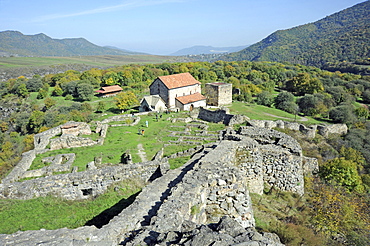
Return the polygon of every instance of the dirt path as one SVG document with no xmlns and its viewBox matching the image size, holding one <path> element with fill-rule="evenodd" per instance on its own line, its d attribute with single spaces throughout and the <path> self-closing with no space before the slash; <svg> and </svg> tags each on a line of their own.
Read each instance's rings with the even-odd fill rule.
<svg viewBox="0 0 370 246">
<path fill-rule="evenodd" d="M 140 142 L 137 146 L 138 152 L 139 157 L 140 157 L 142 162 L 146 162 L 147 161 L 146 152 L 145 152 L 142 144 Z"/>
<path fill-rule="evenodd" d="M 264 113 L 264 114 L 269 116 L 278 118 L 283 119 L 291 120 L 293 119 L 285 117 L 277 116 L 272 114 L 266 113 Z M 307 121 L 309 120 L 305 117 L 299 116 L 301 118 L 296 121 Z"/>
</svg>

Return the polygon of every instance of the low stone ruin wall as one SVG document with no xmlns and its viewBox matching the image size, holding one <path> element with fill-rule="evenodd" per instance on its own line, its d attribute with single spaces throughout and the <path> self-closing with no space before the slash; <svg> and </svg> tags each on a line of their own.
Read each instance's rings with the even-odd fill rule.
<svg viewBox="0 0 370 246">
<path fill-rule="evenodd" d="M 94 141 L 89 138 L 79 137 L 72 135 L 63 135 L 62 137 L 56 138 L 50 140 L 50 150 L 54 150 L 61 149 L 69 148 L 82 147 L 95 145 L 99 143 L 99 141 Z"/>
<path fill-rule="evenodd" d="M 288 122 L 280 120 L 275 121 L 265 120 L 248 120 L 248 125 L 255 127 L 268 128 L 268 129 L 275 128 L 288 129 L 301 132 L 309 138 L 314 138 L 317 132 L 324 137 L 328 137 L 330 133 L 331 134 L 337 134 L 342 135 L 348 133 L 348 128 L 346 124 L 319 125 L 312 125 L 308 126 L 295 122 Z"/>
<path fill-rule="evenodd" d="M 72 138 L 77 139 L 79 134 L 80 135 L 87 135 L 91 134 L 91 130 L 88 124 L 84 122 L 75 122 L 71 121 L 64 124 L 47 130 L 43 132 L 39 133 L 34 136 L 34 148 L 38 153 L 44 151 L 51 142 L 56 143 L 54 142 L 62 142 L 62 140 L 56 140 L 59 138 L 53 138 L 61 134 L 61 138 L 66 140 L 68 138 Z M 81 141 L 85 141 L 83 140 L 81 139 Z"/>
<path fill-rule="evenodd" d="M 205 121 L 216 123 L 222 123 L 228 126 L 230 126 L 243 123 L 249 119 L 248 117 L 241 115 L 237 115 L 229 114 L 228 110 L 227 108 L 223 109 L 218 109 L 214 111 L 205 109 L 201 107 L 193 112 L 192 113 L 192 117 L 198 118 Z"/>
<path fill-rule="evenodd" d="M 30 150 L 30 151 L 23 153 L 22 156 L 21 160 L 18 163 L 6 177 L 2 179 L 2 183 L 9 183 L 14 182 L 18 180 L 23 177 L 24 173 L 29 169 L 32 164 L 33 161 L 36 157 L 36 151 L 34 150 Z"/>
<path fill-rule="evenodd" d="M 125 114 L 127 115 L 119 115 L 110 117 L 106 119 L 101 122 L 103 124 L 107 124 L 111 122 L 114 122 L 125 121 L 129 119 L 133 121 L 132 123 L 126 124 L 121 124 L 118 126 L 134 126 L 138 124 L 140 122 L 141 118 L 139 116 L 135 116 L 129 115 Z"/>
<path fill-rule="evenodd" d="M 228 109 L 220 109 L 213 111 L 202 108 L 194 110 L 191 114 L 193 118 L 198 118 L 207 122 L 222 123 L 228 126 L 230 126 L 247 122 L 249 126 L 264 128 L 279 128 L 284 129 L 284 128 L 301 132 L 310 138 L 314 138 L 317 133 L 327 138 L 329 134 L 337 134 L 342 135 L 348 133 L 348 128 L 346 124 L 319 125 L 313 125 L 307 126 L 303 124 L 295 122 L 288 122 L 280 120 L 275 121 L 267 120 L 252 120 L 245 116 L 241 115 L 237 115 L 229 114 Z"/>
<path fill-rule="evenodd" d="M 72 200 L 77 199 L 84 199 L 104 193 L 110 185 L 120 181 L 135 178 L 146 182 L 152 176 L 159 167 L 160 163 L 157 161 L 152 161 L 150 162 L 125 165 L 110 166 L 99 169 L 85 171 L 38 178 L 21 182 L 5 183 L 0 187 L 0 197 L 8 199 L 29 199 L 42 196 L 53 195 L 59 196 L 63 198 Z"/>
<path fill-rule="evenodd" d="M 37 134 L 35 135 L 34 136 L 34 148 L 36 151 L 39 150 L 44 150 L 49 145 L 50 139 L 62 133 L 62 130 L 60 126 L 58 126 Z"/>
<path fill-rule="evenodd" d="M 50 164 L 42 168 L 34 170 L 29 170 L 23 173 L 21 177 L 19 178 L 27 178 L 34 177 L 49 176 L 53 174 L 55 172 L 69 172 L 71 171 L 71 167 L 75 159 L 75 155 L 76 154 L 73 153 L 69 154 L 61 154 L 51 157 L 47 157 L 42 160 L 45 163 L 50 163 Z"/>
</svg>

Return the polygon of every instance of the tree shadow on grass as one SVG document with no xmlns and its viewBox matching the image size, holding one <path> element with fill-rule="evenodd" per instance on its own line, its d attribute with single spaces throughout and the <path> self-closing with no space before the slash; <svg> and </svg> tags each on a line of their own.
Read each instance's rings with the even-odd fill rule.
<svg viewBox="0 0 370 246">
<path fill-rule="evenodd" d="M 115 114 L 121 114 L 122 113 L 122 109 L 121 111 L 120 109 L 111 107 L 111 108 L 108 109 L 107 111 L 108 111 Z"/>
<path fill-rule="evenodd" d="M 120 213 L 126 208 L 134 202 L 137 196 L 140 192 L 140 191 L 125 199 L 122 199 L 117 203 L 111 207 L 105 210 L 98 215 L 93 218 L 85 223 L 85 226 L 94 226 L 98 228 L 102 228 L 105 225 L 109 223 L 111 219 L 112 219 Z"/>
</svg>

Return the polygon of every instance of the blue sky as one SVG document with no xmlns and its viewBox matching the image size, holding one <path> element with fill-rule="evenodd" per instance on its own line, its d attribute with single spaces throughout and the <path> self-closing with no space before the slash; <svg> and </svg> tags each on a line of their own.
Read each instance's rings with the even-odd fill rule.
<svg viewBox="0 0 370 246">
<path fill-rule="evenodd" d="M 0 0 L 0 31 L 11 30 L 16 30 L 28 35 L 43 33 L 53 38 L 74 38 L 83 37 L 95 44 L 103 46 L 108 45 L 134 51 L 146 52 L 153 54 L 169 54 L 183 48 L 187 48 L 196 45 L 209 45 L 217 47 L 238 46 L 256 43 L 276 30 L 287 29 L 299 25 L 313 22 L 339 11 L 365 1 L 363 0 L 103 0 Z"/>
</svg>

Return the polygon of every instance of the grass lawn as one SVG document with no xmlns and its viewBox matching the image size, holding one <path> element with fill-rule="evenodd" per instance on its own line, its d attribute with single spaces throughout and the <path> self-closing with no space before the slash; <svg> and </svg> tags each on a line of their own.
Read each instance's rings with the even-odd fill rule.
<svg viewBox="0 0 370 246">
<path fill-rule="evenodd" d="M 238 101 L 234 101 L 230 109 L 231 114 L 240 114 L 248 116 L 250 119 L 261 120 L 278 120 L 291 121 L 295 121 L 295 118 L 297 122 L 313 124 L 318 124 L 323 122 L 309 117 L 305 117 L 295 116 L 295 115 L 275 108 L 271 108 L 266 106 L 254 104 L 248 104 Z"/>
<path fill-rule="evenodd" d="M 13 233 L 19 230 L 38 230 L 42 228 L 52 230 L 65 227 L 70 228 L 75 228 L 83 226 L 90 221 L 96 222 L 92 219 L 102 213 L 111 217 L 118 214 L 122 210 L 133 202 L 136 195 L 144 185 L 135 180 L 129 180 L 114 185 L 120 188 L 117 190 L 112 187 L 105 193 L 96 198 L 78 201 L 71 201 L 49 196 L 28 200 L 22 200 L 0 199 L 0 234 L 8 234 Z"/>
</svg>

